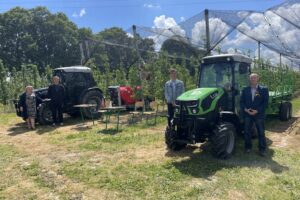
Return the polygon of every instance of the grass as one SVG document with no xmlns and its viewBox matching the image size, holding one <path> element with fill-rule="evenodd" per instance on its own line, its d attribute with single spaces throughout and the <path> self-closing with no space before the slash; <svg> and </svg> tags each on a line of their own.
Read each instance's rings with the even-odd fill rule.
<svg viewBox="0 0 300 200">
<path fill-rule="evenodd" d="M 298 112 L 300 109 L 300 97 L 297 97 L 292 100 L 293 110 L 293 115 L 295 115 L 297 111 Z"/>
<path fill-rule="evenodd" d="M 143 199 L 143 196 L 152 199 L 230 199 L 230 192 L 238 193 L 243 199 L 300 199 L 299 184 L 300 171 L 298 159 L 300 155 L 299 153 L 290 153 L 272 149 L 270 154 L 265 160 L 254 154 L 249 156 L 239 153 L 230 160 L 218 160 L 214 158 L 208 153 L 197 149 L 194 151 L 188 150 L 181 155 L 176 156 L 170 159 L 166 158 L 154 163 L 146 161 L 140 163 L 128 162 L 127 160 L 120 162 L 116 162 L 110 159 L 102 162 L 97 165 L 86 158 L 82 158 L 78 161 L 74 163 L 64 162 L 62 166 L 62 173 L 72 179 L 78 181 L 83 182 L 91 187 L 101 189 L 103 188 L 117 193 L 118 199 Z M 243 151 L 240 144 L 238 152 Z"/>
<path fill-rule="evenodd" d="M 150 131 L 136 131 L 136 128 L 125 128 L 120 134 L 110 135 L 98 133 L 98 130 L 96 129 L 89 131 L 83 131 L 78 133 L 64 134 L 56 134 L 50 137 L 49 139 L 52 144 L 62 145 L 78 150 L 88 151 L 92 150 L 111 153 L 114 152 L 121 152 L 129 148 L 138 148 L 141 146 L 151 146 L 160 141 L 160 135 L 156 134 L 150 134 L 149 135 Z"/>
<path fill-rule="evenodd" d="M 16 124 L 16 122 L 22 122 L 24 121 L 20 118 L 15 116 L 17 115 L 14 113 L 6 113 L 4 114 L 0 114 L 1 115 L 0 120 L 0 125 L 1 127 L 6 126 L 10 126 Z"/>
<path fill-rule="evenodd" d="M 84 129 L 80 129 L 75 125 L 79 120 L 66 121 L 66 127 L 55 129 L 51 127 L 39 127 L 36 132 L 28 132 L 14 136 L 6 136 L 0 135 L 0 180 L 0 199 L 137 199 L 223 199 L 227 200 L 236 199 L 289 200 L 300 199 L 300 148 L 287 148 L 271 147 L 266 158 L 262 158 L 254 152 L 249 155 L 243 154 L 243 140 L 239 138 L 234 156 L 227 160 L 219 160 L 212 157 L 206 144 L 202 148 L 191 146 L 184 150 L 176 153 L 166 150 L 164 142 L 164 131 L 166 119 L 160 118 L 157 126 L 149 126 L 142 124 L 123 126 L 121 132 L 117 133 L 108 131 L 104 133 L 99 132 L 105 125 L 99 125 Z M 20 119 L 11 114 L 0 117 L 0 126 L 17 123 Z M 293 102 L 293 108 L 300 111 L 300 98 L 295 98 Z M 267 131 L 279 123 L 276 118 L 267 124 Z M 37 149 L 34 145 L 30 150 L 30 143 L 36 141 Z M 256 139 L 253 146 L 257 146 Z M 268 131 L 267 135 L 272 136 Z M 113 124 L 110 128 L 114 128 Z"/>
</svg>

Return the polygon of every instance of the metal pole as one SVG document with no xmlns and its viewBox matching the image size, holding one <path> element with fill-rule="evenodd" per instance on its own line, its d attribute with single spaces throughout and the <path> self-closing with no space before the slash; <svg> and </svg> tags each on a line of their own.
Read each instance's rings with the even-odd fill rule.
<svg viewBox="0 0 300 200">
<path fill-rule="evenodd" d="M 259 40 L 258 43 L 258 61 L 260 67 L 261 53 L 261 44 Z"/>
<path fill-rule="evenodd" d="M 211 54 L 210 41 L 210 37 L 209 22 L 209 13 L 208 9 L 205 9 L 205 16 L 206 32 L 206 44 L 207 54 L 209 55 Z"/>
<path fill-rule="evenodd" d="M 133 31 L 134 43 L 138 58 L 139 62 L 138 63 L 139 75 L 138 73 L 141 89 L 141 96 L 143 102 L 144 100 L 143 90 L 142 81 L 142 68 L 143 60 L 141 56 L 138 48 L 137 39 L 136 27 L 134 24 L 132 27 Z"/>
<path fill-rule="evenodd" d="M 280 54 L 280 68 L 282 68 L 282 54 Z"/>
</svg>

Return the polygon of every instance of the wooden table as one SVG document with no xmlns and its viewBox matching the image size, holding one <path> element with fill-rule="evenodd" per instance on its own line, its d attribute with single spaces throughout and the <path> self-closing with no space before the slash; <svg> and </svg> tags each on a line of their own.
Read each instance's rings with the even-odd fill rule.
<svg viewBox="0 0 300 200">
<path fill-rule="evenodd" d="M 81 109 L 80 110 L 81 117 L 83 124 L 85 124 L 84 117 L 82 111 L 82 109 L 86 108 L 90 108 L 98 106 L 95 104 L 77 104 L 79 105 L 74 105 L 73 107 Z M 91 114 L 93 122 L 93 126 L 94 125 L 94 121 L 93 114 Z"/>
<path fill-rule="evenodd" d="M 102 108 L 97 112 L 100 112 L 104 110 L 106 110 L 106 125 L 105 129 L 107 130 L 108 116 L 109 116 L 113 113 L 116 113 L 117 115 L 117 133 L 119 129 L 119 119 L 120 111 L 126 110 L 126 107 L 124 106 L 112 106 L 110 107 L 106 107 Z"/>
</svg>

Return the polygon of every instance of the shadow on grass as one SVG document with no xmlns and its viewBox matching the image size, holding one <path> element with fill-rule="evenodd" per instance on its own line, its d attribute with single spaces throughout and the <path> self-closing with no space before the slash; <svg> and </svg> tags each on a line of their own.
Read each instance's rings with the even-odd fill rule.
<svg viewBox="0 0 300 200">
<path fill-rule="evenodd" d="M 32 130 L 27 128 L 27 126 L 26 122 L 21 122 L 23 123 L 18 123 L 8 129 L 8 135 L 11 136 L 15 136 L 17 135 L 26 133 L 32 131 Z"/>
<path fill-rule="evenodd" d="M 110 135 L 114 135 L 122 132 L 122 130 L 120 129 L 118 130 L 114 128 L 109 128 L 111 129 L 106 129 L 100 130 L 96 133 Z"/>
<path fill-rule="evenodd" d="M 82 124 L 83 123 L 79 124 L 78 124 L 70 129 L 71 130 L 80 131 L 84 131 L 91 130 L 92 129 L 92 125 Z"/>
<path fill-rule="evenodd" d="M 82 124 L 82 122 L 80 118 L 75 118 L 67 117 L 65 118 L 64 119 L 64 125 L 60 126 L 60 125 L 53 126 L 49 125 L 42 125 L 36 124 L 36 129 L 34 130 L 28 129 L 26 123 L 27 122 L 19 123 L 18 123 L 8 129 L 8 135 L 11 136 L 16 136 L 22 134 L 24 134 L 31 131 L 35 131 L 36 133 L 40 135 L 51 132 L 59 128 L 64 127 L 70 126 L 74 126 L 76 127 L 72 127 L 71 130 L 83 131 L 86 130 L 91 129 L 91 126 L 81 126 Z M 87 120 L 84 122 L 88 123 L 93 121 L 92 120 Z"/>
<path fill-rule="evenodd" d="M 282 133 L 288 130 L 298 119 L 298 117 L 293 117 L 287 121 L 281 121 L 277 118 L 279 117 L 274 115 L 269 115 L 271 116 L 268 116 L 268 120 L 266 122 L 266 131 L 268 131 L 278 133 Z"/>
<path fill-rule="evenodd" d="M 173 161 L 172 165 L 182 173 L 199 178 L 211 179 L 209 177 L 213 176 L 217 172 L 223 169 L 238 169 L 242 167 L 251 168 L 269 169 L 274 173 L 281 173 L 284 171 L 289 169 L 288 167 L 281 165 L 272 159 L 274 155 L 274 149 L 268 149 L 266 157 L 262 157 L 258 155 L 258 151 L 255 147 L 253 150 L 250 154 L 245 154 L 243 150 L 243 140 L 238 138 L 237 147 L 235 153 L 229 159 L 225 160 L 215 158 L 211 153 L 209 143 L 203 143 L 200 147 L 200 152 L 195 150 L 199 149 L 199 147 L 195 146 L 187 146 L 187 148 L 181 151 L 175 152 L 168 151 L 165 156 L 174 157 L 186 157 L 188 158 L 178 161 Z M 268 144 L 272 143 L 271 141 L 267 141 Z"/>
</svg>

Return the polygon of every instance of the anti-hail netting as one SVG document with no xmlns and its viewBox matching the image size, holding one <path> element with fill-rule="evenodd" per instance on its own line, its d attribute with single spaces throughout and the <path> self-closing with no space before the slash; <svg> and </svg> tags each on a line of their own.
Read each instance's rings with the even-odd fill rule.
<svg viewBox="0 0 300 200">
<path fill-rule="evenodd" d="M 282 62 L 294 68 L 298 69 L 300 65 L 300 0 L 289 0 L 279 5 L 271 8 L 263 12 L 251 11 L 231 11 L 209 10 L 208 13 L 210 44 L 210 49 L 213 51 L 234 53 L 232 52 L 241 52 L 257 58 L 258 52 L 258 42 L 261 42 L 261 58 L 268 60 L 273 64 L 279 64 L 280 53 L 282 56 Z M 155 50 L 159 51 L 163 44 L 168 39 L 173 39 L 184 42 L 202 50 L 206 51 L 206 32 L 205 13 L 204 11 L 182 22 L 177 24 L 174 19 L 169 18 L 169 23 L 157 23 L 152 27 L 147 27 L 137 26 L 137 34 L 143 38 L 148 38 L 153 40 L 155 44 Z M 132 29 L 128 29 L 129 34 L 133 34 Z"/>
</svg>

